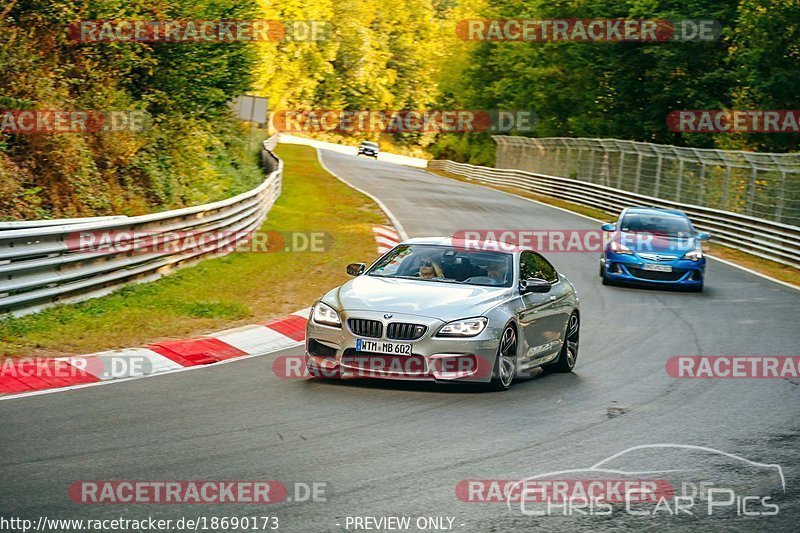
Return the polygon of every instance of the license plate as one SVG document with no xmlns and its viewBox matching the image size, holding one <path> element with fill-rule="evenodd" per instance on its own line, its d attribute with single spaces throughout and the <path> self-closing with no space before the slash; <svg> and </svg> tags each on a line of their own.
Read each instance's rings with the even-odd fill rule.
<svg viewBox="0 0 800 533">
<path fill-rule="evenodd" d="M 356 351 L 360 351 L 396 355 L 411 355 L 412 351 L 412 343 L 400 343 L 361 339 L 356 339 Z"/>
<path fill-rule="evenodd" d="M 662 272 L 672 272 L 672 265 L 667 265 L 657 264 L 645 263 L 643 266 L 643 270 Z"/>
</svg>

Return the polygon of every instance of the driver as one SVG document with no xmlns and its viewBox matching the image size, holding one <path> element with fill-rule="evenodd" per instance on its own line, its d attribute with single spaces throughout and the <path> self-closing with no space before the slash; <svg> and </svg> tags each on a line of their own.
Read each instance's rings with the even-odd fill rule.
<svg viewBox="0 0 800 533">
<path fill-rule="evenodd" d="M 501 284 L 505 283 L 505 279 L 507 271 L 506 265 L 498 262 L 494 262 L 487 265 L 487 276 L 493 279 L 497 284 Z"/>
<path fill-rule="evenodd" d="M 431 256 L 421 258 L 418 276 L 424 279 L 430 279 L 439 277 L 443 277 L 443 269 Z"/>
</svg>

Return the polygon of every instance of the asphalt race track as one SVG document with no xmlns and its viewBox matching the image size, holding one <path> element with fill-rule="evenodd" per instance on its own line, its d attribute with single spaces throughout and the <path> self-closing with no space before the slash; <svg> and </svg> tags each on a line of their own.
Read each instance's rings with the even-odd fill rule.
<svg viewBox="0 0 800 533">
<path fill-rule="evenodd" d="M 453 517 L 452 530 L 475 532 L 543 529 L 561 531 L 612 527 L 620 529 L 796 530 L 800 517 L 800 379 L 674 379 L 665 372 L 665 361 L 672 355 L 792 355 L 798 353 L 800 292 L 716 261 L 710 261 L 704 294 L 601 286 L 596 253 L 552 253 L 547 256 L 575 284 L 581 298 L 582 322 L 581 343 L 576 372 L 565 375 L 534 376 L 501 393 L 426 384 L 388 383 L 340 383 L 279 379 L 272 372 L 272 356 L 253 358 L 224 365 L 129 382 L 0 402 L 0 515 L 61 518 L 278 516 L 282 531 L 345 531 L 347 516 Z M 588 467 L 631 446 L 660 443 L 705 446 L 782 468 L 787 488 L 775 494 L 781 511 L 775 516 L 738 517 L 735 511 L 707 516 L 560 516 L 532 517 L 498 503 L 467 503 L 456 498 L 456 485 L 464 479 L 519 479 L 547 472 Z M 592 220 L 496 191 L 442 178 L 419 170 L 332 152 L 322 152 L 325 165 L 333 172 L 383 201 L 411 236 L 448 235 L 462 229 L 597 229 Z M 327 483 L 327 502 L 284 502 L 269 507 L 246 505 L 77 505 L 67 497 L 67 487 L 77 480 L 264 480 Z M 705 480 L 722 485 L 738 473 L 729 465 L 716 467 L 695 453 L 673 459 L 657 453 L 653 458 L 688 468 L 707 468 Z M 370 258 L 341 257 L 342 270 L 347 263 Z"/>
</svg>

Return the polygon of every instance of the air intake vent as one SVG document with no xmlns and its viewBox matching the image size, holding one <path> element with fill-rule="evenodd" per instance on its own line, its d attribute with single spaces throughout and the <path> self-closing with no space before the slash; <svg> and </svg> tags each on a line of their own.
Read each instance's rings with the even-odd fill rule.
<svg viewBox="0 0 800 533">
<path fill-rule="evenodd" d="M 309 339 L 308 344 L 308 350 L 311 355 L 322 357 L 335 357 L 337 352 L 336 349 L 320 343 L 313 339 Z"/>
</svg>

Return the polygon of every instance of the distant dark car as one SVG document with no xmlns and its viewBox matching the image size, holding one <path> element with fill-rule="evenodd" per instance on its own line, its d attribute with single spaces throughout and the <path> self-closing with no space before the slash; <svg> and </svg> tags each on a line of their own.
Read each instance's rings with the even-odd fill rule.
<svg viewBox="0 0 800 533">
<path fill-rule="evenodd" d="M 363 141 L 360 145 L 358 149 L 358 156 L 362 155 L 374 157 L 376 160 L 380 151 L 378 143 L 367 141 Z"/>
</svg>

